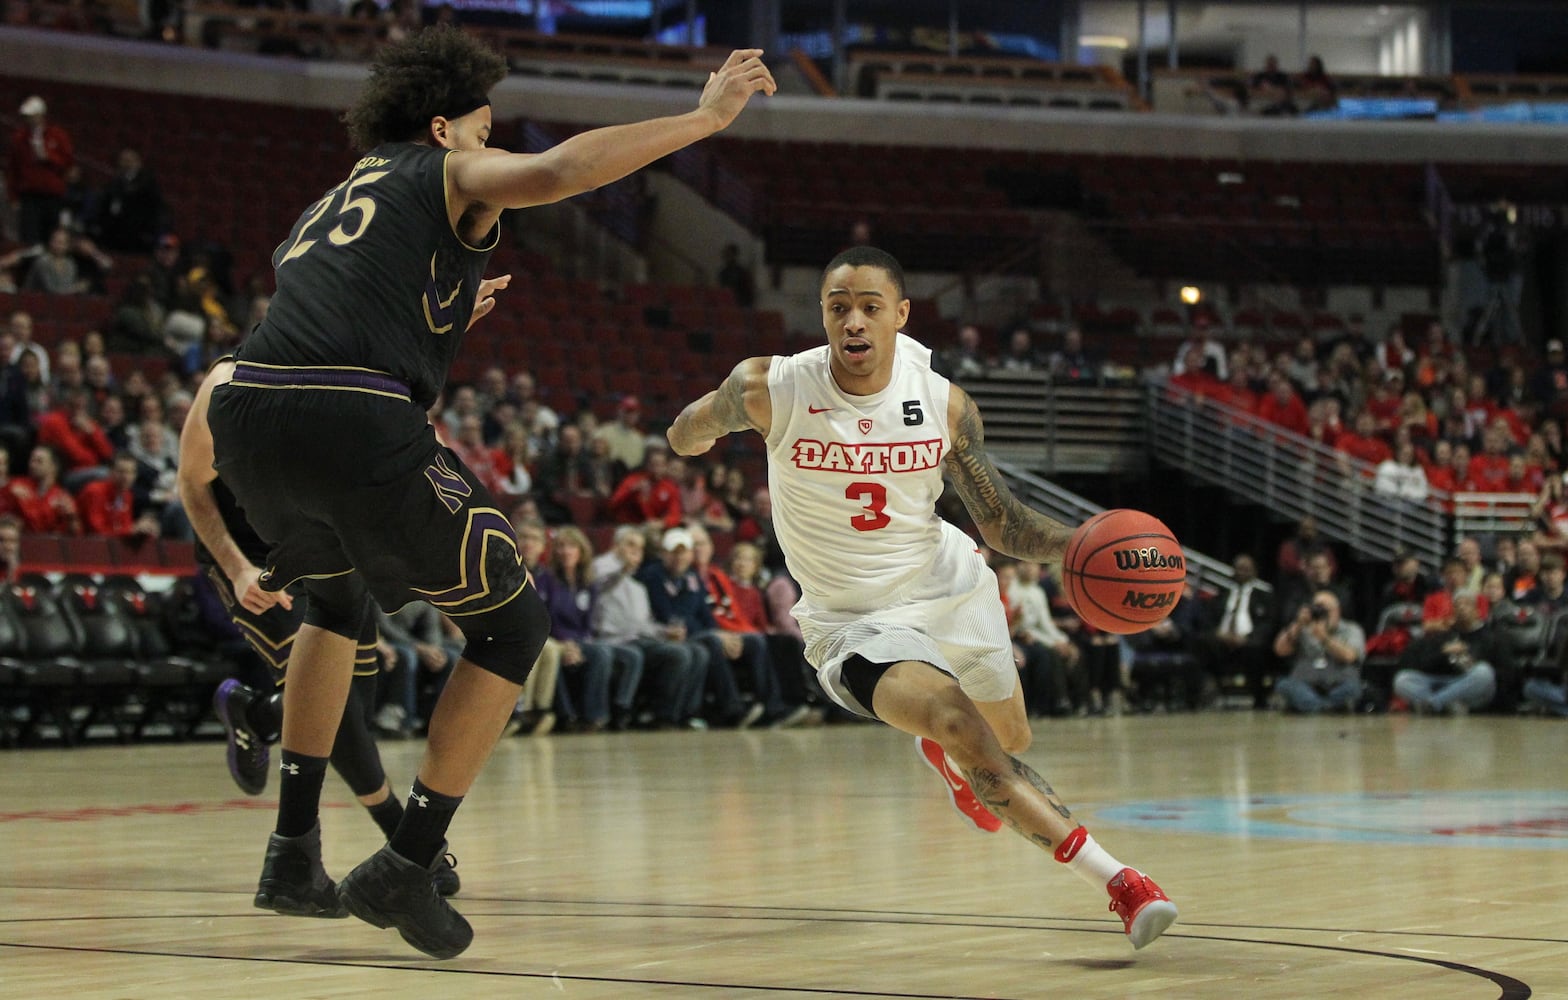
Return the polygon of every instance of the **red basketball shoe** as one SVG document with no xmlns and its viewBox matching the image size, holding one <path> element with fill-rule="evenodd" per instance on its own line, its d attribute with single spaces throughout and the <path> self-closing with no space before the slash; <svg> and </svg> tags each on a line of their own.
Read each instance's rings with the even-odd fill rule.
<svg viewBox="0 0 1568 1000">
<path fill-rule="evenodd" d="M 923 737 L 917 737 L 917 748 L 926 764 L 940 775 L 948 789 L 953 806 L 981 831 L 991 833 L 997 832 L 1003 827 L 1003 821 L 984 807 L 978 800 L 965 778 L 954 768 L 948 764 L 945 753 L 938 743 Z"/>
<path fill-rule="evenodd" d="M 1108 908 L 1122 918 L 1126 933 L 1135 949 L 1140 949 L 1159 937 L 1177 918 L 1177 908 L 1153 880 L 1132 868 L 1124 868 L 1106 884 L 1111 900 Z"/>
</svg>

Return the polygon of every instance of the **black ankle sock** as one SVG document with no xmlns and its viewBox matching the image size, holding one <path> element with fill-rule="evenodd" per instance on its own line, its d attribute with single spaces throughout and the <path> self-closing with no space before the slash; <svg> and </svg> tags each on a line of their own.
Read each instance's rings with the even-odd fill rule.
<svg viewBox="0 0 1568 1000">
<path fill-rule="evenodd" d="M 370 816 L 386 837 L 390 840 L 398 828 L 404 812 L 402 804 L 390 793 L 386 799 L 375 805 L 367 807 Z"/>
<path fill-rule="evenodd" d="M 445 796 L 429 790 L 416 778 L 402 820 L 389 842 L 390 848 L 399 855 L 423 867 L 428 867 L 443 847 L 447 829 L 463 797 Z"/>
<path fill-rule="evenodd" d="M 314 757 L 283 750 L 280 756 L 279 807 L 275 831 L 282 837 L 297 837 L 310 831 L 318 822 L 320 796 L 328 763 L 327 757 Z"/>
<path fill-rule="evenodd" d="M 282 712 L 282 690 L 258 692 L 257 697 L 252 700 L 245 713 L 245 721 L 248 727 L 264 741 L 269 744 L 277 742 L 281 734 Z"/>
</svg>

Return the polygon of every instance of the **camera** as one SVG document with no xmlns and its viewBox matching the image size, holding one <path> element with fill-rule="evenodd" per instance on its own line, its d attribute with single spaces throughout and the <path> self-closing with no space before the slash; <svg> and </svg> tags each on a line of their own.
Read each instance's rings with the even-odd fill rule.
<svg viewBox="0 0 1568 1000">
<path fill-rule="evenodd" d="M 1311 620 L 1316 621 L 1325 620 L 1328 616 L 1328 609 L 1322 605 L 1314 604 L 1310 607 L 1309 615 Z"/>
</svg>

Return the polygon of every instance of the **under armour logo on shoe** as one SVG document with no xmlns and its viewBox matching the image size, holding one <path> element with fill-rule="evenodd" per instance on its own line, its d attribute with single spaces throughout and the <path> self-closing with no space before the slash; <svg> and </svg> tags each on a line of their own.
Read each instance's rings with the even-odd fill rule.
<svg viewBox="0 0 1568 1000">
<path fill-rule="evenodd" d="M 416 794 L 410 796 L 412 802 L 416 803 L 420 808 L 427 808 L 429 800 L 427 796 Z"/>
<path fill-rule="evenodd" d="M 285 763 L 280 765 L 280 771 L 292 775 L 298 775 L 300 772 L 300 768 L 298 764 L 294 763 Z"/>
</svg>

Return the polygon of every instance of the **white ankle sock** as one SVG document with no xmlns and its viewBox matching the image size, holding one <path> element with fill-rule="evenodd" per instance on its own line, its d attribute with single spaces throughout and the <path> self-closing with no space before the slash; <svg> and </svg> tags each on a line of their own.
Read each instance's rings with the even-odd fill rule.
<svg viewBox="0 0 1568 1000">
<path fill-rule="evenodd" d="M 1106 851 L 1085 831 L 1081 840 L 1074 849 L 1073 838 L 1069 838 L 1056 853 L 1057 860 L 1061 861 L 1072 871 L 1093 887 L 1104 890 L 1111 879 L 1125 866 Z M 1064 851 L 1072 852 L 1065 859 L 1062 855 Z"/>
</svg>

